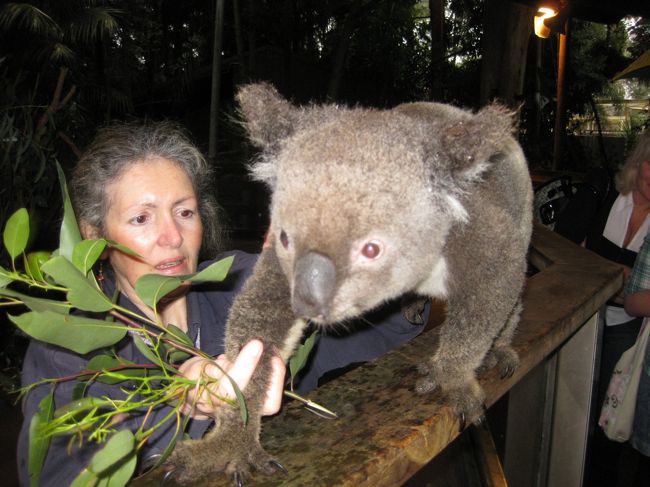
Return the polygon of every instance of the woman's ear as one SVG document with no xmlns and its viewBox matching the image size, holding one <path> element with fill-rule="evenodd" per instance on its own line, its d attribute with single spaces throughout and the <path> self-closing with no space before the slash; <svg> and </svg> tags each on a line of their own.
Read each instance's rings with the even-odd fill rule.
<svg viewBox="0 0 650 487">
<path fill-rule="evenodd" d="M 104 237 L 100 231 L 97 227 L 86 222 L 81 222 L 79 225 L 82 238 L 87 240 L 92 239 L 98 239 Z M 102 253 L 100 257 L 101 260 L 104 260 L 108 258 L 108 249 L 106 248 Z"/>
<path fill-rule="evenodd" d="M 98 228 L 86 222 L 81 222 L 79 226 L 80 226 L 80 233 L 84 239 L 96 239 L 101 238 L 101 234 Z"/>
</svg>

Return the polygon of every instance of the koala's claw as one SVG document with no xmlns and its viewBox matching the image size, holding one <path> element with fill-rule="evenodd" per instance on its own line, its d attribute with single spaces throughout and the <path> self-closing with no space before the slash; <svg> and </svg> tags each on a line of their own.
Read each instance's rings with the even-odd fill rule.
<svg viewBox="0 0 650 487">
<path fill-rule="evenodd" d="M 481 427 L 486 424 L 487 420 L 487 419 L 485 415 L 481 415 L 474 421 L 474 425 L 478 426 L 476 427 Z"/>
<path fill-rule="evenodd" d="M 509 364 L 501 368 L 500 373 L 500 378 L 502 379 L 506 379 L 511 377 L 514 373 L 517 367 L 515 365 Z"/>
<path fill-rule="evenodd" d="M 232 484 L 236 486 L 237 487 L 243 487 L 245 482 L 244 483 L 244 478 L 242 473 L 238 471 L 235 471 L 232 476 Z"/>
<path fill-rule="evenodd" d="M 176 468 L 173 468 L 165 472 L 159 483 L 160 487 L 165 487 L 163 486 L 169 485 L 170 481 L 172 481 L 176 473 Z"/>
<path fill-rule="evenodd" d="M 466 426 L 466 416 L 464 412 L 461 412 L 459 415 L 459 433 L 462 433 Z"/>
<path fill-rule="evenodd" d="M 280 472 L 284 474 L 284 475 L 288 475 L 288 470 L 279 462 L 276 460 L 272 459 L 268 461 L 270 462 L 269 463 L 275 470 Z"/>
</svg>

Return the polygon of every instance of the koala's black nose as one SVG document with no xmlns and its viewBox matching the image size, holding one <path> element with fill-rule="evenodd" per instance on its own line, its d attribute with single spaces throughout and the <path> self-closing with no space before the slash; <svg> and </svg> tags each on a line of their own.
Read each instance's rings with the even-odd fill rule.
<svg viewBox="0 0 650 487">
<path fill-rule="evenodd" d="M 327 256 L 314 252 L 309 252 L 303 256 L 296 262 L 294 270 L 295 274 L 294 289 L 292 306 L 295 313 L 299 316 L 310 318 L 326 319 L 329 303 L 333 294 L 336 280 L 336 271 L 333 263 Z"/>
</svg>

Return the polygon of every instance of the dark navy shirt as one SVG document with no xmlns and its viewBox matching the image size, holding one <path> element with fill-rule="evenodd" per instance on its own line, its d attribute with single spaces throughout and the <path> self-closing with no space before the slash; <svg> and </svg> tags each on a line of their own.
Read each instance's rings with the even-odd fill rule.
<svg viewBox="0 0 650 487">
<path fill-rule="evenodd" d="M 366 315 L 359 326 L 346 327 L 346 331 L 319 336 L 309 363 L 302 373 L 297 390 L 302 394 L 316 387 L 320 377 L 329 372 L 377 357 L 411 339 L 422 331 L 422 327 L 408 322 L 401 313 L 399 303 L 395 302 Z M 230 306 L 255 264 L 258 255 L 235 251 L 222 254 L 219 258 L 234 255 L 235 259 L 226 279 L 219 283 L 194 284 L 187 295 L 188 335 L 204 351 L 211 355 L 223 354 L 225 326 Z M 22 375 L 23 386 L 45 378 L 62 377 L 74 374 L 85 369 L 89 359 L 100 352 L 93 352 L 83 356 L 56 346 L 32 339 L 25 357 Z M 54 437 L 51 443 L 41 476 L 41 486 L 61 486 L 70 484 L 101 445 L 85 442 L 83 449 L 75 445 L 68 449 L 69 437 Z M 38 409 L 39 402 L 52 389 L 45 385 L 32 390 L 23 401 L 24 421 L 18 444 L 18 467 L 21 486 L 30 485 L 27 470 L 29 422 Z M 155 433 L 141 452 L 140 458 L 145 459 L 154 454 L 162 452 L 174 437 L 176 425 L 172 419 Z M 120 357 L 138 363 L 150 362 L 136 349 L 132 336 L 128 335 L 114 348 Z M 110 385 L 93 382 L 86 395 L 120 398 L 124 395 L 125 384 Z M 55 409 L 71 401 L 75 381 L 69 381 L 58 385 L 55 390 Z M 188 429 L 189 435 L 194 438 L 202 436 L 212 421 L 191 420 Z M 117 427 L 135 430 L 142 424 L 145 411 L 135 413 Z M 147 424 L 153 425 L 170 412 L 170 406 L 161 406 L 150 415 Z M 126 297 L 120 296 L 120 305 L 137 312 L 135 307 Z M 112 293 L 113 285 L 107 279 L 106 294 Z"/>
</svg>

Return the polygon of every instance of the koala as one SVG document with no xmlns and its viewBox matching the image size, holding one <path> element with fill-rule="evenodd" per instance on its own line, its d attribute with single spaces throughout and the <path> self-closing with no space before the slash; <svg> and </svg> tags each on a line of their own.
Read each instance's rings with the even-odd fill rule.
<svg viewBox="0 0 650 487">
<path fill-rule="evenodd" d="M 207 474 L 222 471 L 240 486 L 252 468 L 268 473 L 283 469 L 259 444 L 260 410 L 265 394 L 271 353 L 286 359 L 292 354 L 308 321 L 325 327 L 343 323 L 406 293 L 447 300 L 447 316 L 439 331 L 439 346 L 420 367 L 421 376 L 414 384 L 418 394 L 438 389 L 455 413 L 474 422 L 483 415 L 484 393 L 475 377 L 478 369 L 498 366 L 503 377 L 512 374 L 519 360 L 510 343 L 521 313 L 521 294 L 527 266 L 526 257 L 532 229 L 532 188 L 525 158 L 513 135 L 513 114 L 495 103 L 475 113 L 447 105 L 424 102 L 403 104 L 388 110 L 319 105 L 297 107 L 279 95 L 271 85 L 261 83 L 241 87 L 237 97 L 250 139 L 262 152 L 251 168 L 252 176 L 271 188 L 271 242 L 262 252 L 253 273 L 232 306 L 227 326 L 226 353 L 232 360 L 246 342 L 255 337 L 265 342 L 265 355 L 245 393 L 250 418 L 244 423 L 237 408 L 222 407 L 214 428 L 205 438 L 181 443 L 169 458 L 176 480 L 189 485 Z"/>
</svg>

